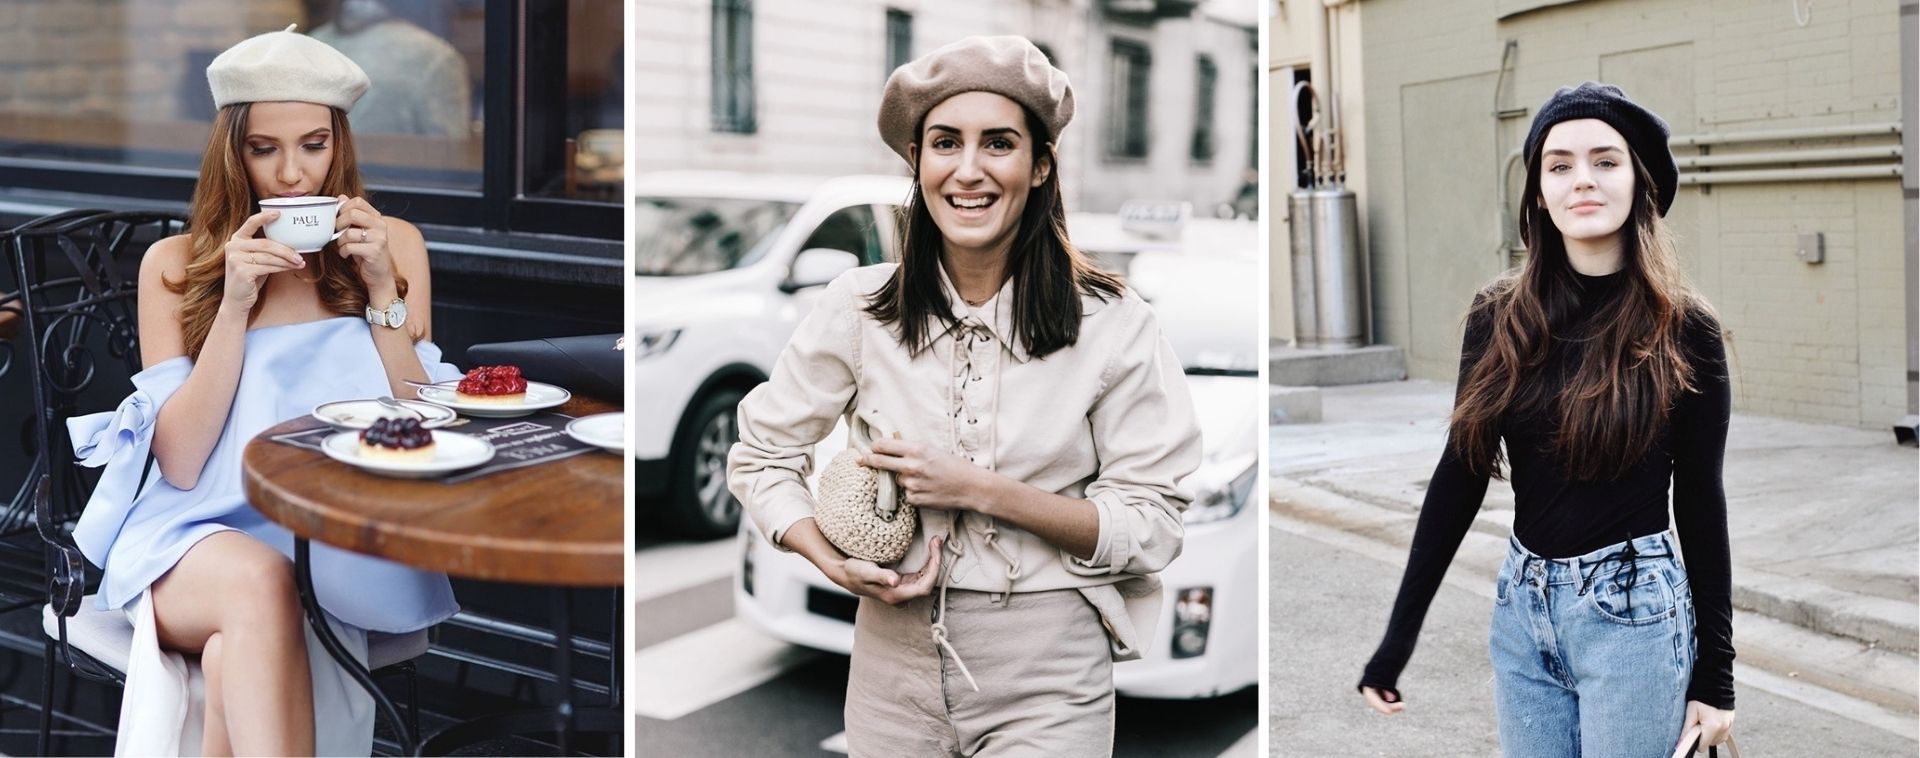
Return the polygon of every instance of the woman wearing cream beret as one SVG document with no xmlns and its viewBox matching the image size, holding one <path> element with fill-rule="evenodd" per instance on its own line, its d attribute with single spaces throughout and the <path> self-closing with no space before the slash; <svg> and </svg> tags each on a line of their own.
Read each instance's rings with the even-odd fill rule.
<svg viewBox="0 0 1920 758">
<path fill-rule="evenodd" d="M 206 71 L 217 111 L 184 234 L 158 241 L 144 254 L 139 279 L 139 336 L 144 369 L 133 378 L 137 390 L 114 412 L 73 419 L 70 426 L 83 464 L 107 467 L 73 535 L 87 557 L 103 569 L 99 599 L 105 610 L 124 609 L 136 626 L 116 750 L 124 755 L 370 754 L 373 717 L 372 699 L 325 653 L 305 621 L 292 578 L 290 533 L 267 520 L 245 500 L 240 469 L 242 448 L 256 433 L 325 401 L 386 395 L 412 397 L 404 381 L 458 377 L 431 342 L 428 266 L 421 233 L 401 219 L 382 215 L 366 200 L 346 113 L 369 85 L 366 75 L 340 52 L 290 29 L 241 41 L 215 59 Z M 458 610 L 446 577 L 314 545 L 312 576 L 334 633 L 364 663 L 367 631 L 406 633 L 443 620 Z M 262 199 L 310 197 L 338 199 L 337 240 L 308 255 L 259 234 L 279 213 L 255 208 Z"/>
<path fill-rule="evenodd" d="M 731 453 L 729 485 L 773 545 L 801 553 L 837 584 L 860 597 L 845 715 L 849 752 L 855 756 L 1004 755 L 1105 756 L 1113 751 L 1113 661 L 1139 657 L 1162 599 L 1156 573 L 1179 554 L 1187 496 L 1176 484 L 1200 462 L 1199 436 L 1183 372 L 1147 304 L 1117 278 L 1099 270 L 1067 240 L 1056 144 L 1075 107 L 1067 77 L 1024 37 L 974 37 L 943 47 L 896 70 L 887 82 L 878 120 L 882 137 L 916 177 L 899 220 L 901 261 L 852 270 L 830 284 L 777 362 L 771 377 L 739 405 L 740 440 Z M 902 439 L 876 441 L 863 464 L 894 473 L 905 502 L 920 510 L 920 531 L 907 555 L 892 567 L 844 555 L 821 534 L 804 479 L 814 448 L 841 417 L 873 411 L 890 418 Z"/>
</svg>

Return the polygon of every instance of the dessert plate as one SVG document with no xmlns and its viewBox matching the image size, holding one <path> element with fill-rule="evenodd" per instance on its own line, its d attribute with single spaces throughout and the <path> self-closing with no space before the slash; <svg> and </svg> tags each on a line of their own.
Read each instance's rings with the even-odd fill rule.
<svg viewBox="0 0 1920 758">
<path fill-rule="evenodd" d="M 375 398 L 324 403 L 315 407 L 310 415 L 342 431 L 368 429 L 375 420 L 385 415 L 402 415 L 383 406 Z M 452 409 L 439 405 L 418 400 L 399 400 L 403 406 L 420 414 L 422 427 L 429 429 L 445 426 L 457 420 L 458 416 Z"/>
<path fill-rule="evenodd" d="M 529 381 L 524 399 L 516 403 L 475 403 L 459 399 L 454 388 L 429 386 L 416 388 L 416 395 L 422 400 L 447 407 L 470 416 L 488 418 L 507 418 L 527 415 L 539 410 L 555 407 L 563 404 L 571 398 L 570 392 L 555 385 Z"/>
<path fill-rule="evenodd" d="M 566 426 L 567 433 L 577 440 L 616 454 L 624 453 L 624 412 L 609 412 L 575 419 Z"/>
<path fill-rule="evenodd" d="M 441 430 L 432 430 L 435 455 L 431 460 L 393 460 L 362 456 L 359 450 L 359 433 L 350 431 L 335 433 L 322 442 L 322 450 L 328 457 L 373 473 L 400 478 L 429 478 L 482 464 L 492 459 L 495 453 L 494 446 L 485 440 L 471 435 Z"/>
</svg>

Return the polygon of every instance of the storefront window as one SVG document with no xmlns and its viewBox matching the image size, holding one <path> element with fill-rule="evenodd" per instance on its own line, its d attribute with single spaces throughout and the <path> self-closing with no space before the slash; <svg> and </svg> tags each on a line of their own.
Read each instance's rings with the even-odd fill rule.
<svg viewBox="0 0 1920 758">
<path fill-rule="evenodd" d="M 342 51 L 367 71 L 373 85 L 350 114 L 359 161 L 378 204 L 404 210 L 410 221 L 445 225 L 602 238 L 618 238 L 623 154 L 622 4 L 598 0 L 124 0 L 120 2 L 0 2 L 0 187 L 15 192 L 52 191 L 184 203 L 191 194 L 215 112 L 204 71 L 217 54 L 244 38 L 292 24 Z"/>
<path fill-rule="evenodd" d="M 340 49 L 367 70 L 375 85 L 350 114 L 363 169 L 374 184 L 476 190 L 480 182 L 480 141 L 471 93 L 480 86 L 481 7 L 474 3 L 361 0 L 247 0 L 235 3 L 134 0 L 122 3 L 0 3 L 0 48 L 9 51 L 11 76 L 0 80 L 0 157 L 197 172 L 214 111 L 204 69 L 220 52 L 243 38 L 294 24 Z M 448 38 L 466 42 L 464 51 Z"/>
<path fill-rule="evenodd" d="M 529 51 L 541 49 L 552 29 L 564 30 L 565 61 L 551 60 L 551 67 L 529 66 L 523 108 L 532 111 L 545 110 L 563 117 L 527 125 L 524 148 L 527 156 L 527 195 L 619 203 L 624 170 L 623 4 L 598 0 L 544 0 L 528 4 L 524 43 Z"/>
</svg>

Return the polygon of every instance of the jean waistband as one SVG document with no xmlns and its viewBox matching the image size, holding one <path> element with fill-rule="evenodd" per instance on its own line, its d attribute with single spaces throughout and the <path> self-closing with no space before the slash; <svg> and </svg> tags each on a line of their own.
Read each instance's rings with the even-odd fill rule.
<svg viewBox="0 0 1920 758">
<path fill-rule="evenodd" d="M 1663 531 L 1603 547 L 1583 555 L 1565 558 L 1547 558 L 1529 551 L 1515 536 L 1510 538 L 1510 546 L 1507 564 L 1523 573 L 1537 565 L 1549 583 L 1579 583 L 1584 587 L 1599 573 L 1611 574 L 1634 571 L 1642 561 L 1664 560 L 1673 561 L 1677 555 L 1670 532 Z"/>
</svg>

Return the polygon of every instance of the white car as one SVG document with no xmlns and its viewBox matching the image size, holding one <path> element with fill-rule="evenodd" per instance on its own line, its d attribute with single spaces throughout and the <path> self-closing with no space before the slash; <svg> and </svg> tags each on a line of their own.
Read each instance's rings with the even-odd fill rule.
<svg viewBox="0 0 1920 758">
<path fill-rule="evenodd" d="M 1163 329 L 1185 365 L 1203 439 L 1203 463 L 1183 484 L 1196 498 L 1185 514 L 1186 534 L 1182 555 L 1160 574 L 1166 588 L 1162 618 L 1142 659 L 1115 666 L 1115 688 L 1131 697 L 1202 698 L 1231 693 L 1256 683 L 1258 676 L 1258 509 L 1250 506 L 1255 490 L 1258 436 L 1263 432 L 1265 390 L 1254 372 L 1259 353 L 1256 316 L 1240 312 L 1259 305 L 1257 291 L 1244 298 L 1231 294 L 1259 276 L 1256 250 L 1128 251 L 1131 286 L 1153 302 Z M 845 654 L 851 651 L 856 598 L 832 583 L 801 555 L 775 550 L 750 522 L 740 529 L 741 560 L 733 586 L 736 613 L 772 636 L 794 644 Z M 844 423 L 815 449 L 817 460 L 827 460 L 847 444 Z"/>
<path fill-rule="evenodd" d="M 894 259 L 894 209 L 907 197 L 910 179 L 894 176 L 796 177 L 713 172 L 665 172 L 640 175 L 635 181 L 635 269 L 627 313 L 635 322 L 635 338 L 626 348 L 634 363 L 633 396 L 627 411 L 634 416 L 637 503 L 659 503 L 659 520 L 685 537 L 720 537 L 736 530 L 741 508 L 725 486 L 725 456 L 737 437 L 734 408 L 749 390 L 767 378 L 776 359 L 823 286 L 848 269 Z"/>
</svg>

